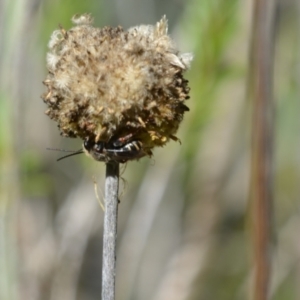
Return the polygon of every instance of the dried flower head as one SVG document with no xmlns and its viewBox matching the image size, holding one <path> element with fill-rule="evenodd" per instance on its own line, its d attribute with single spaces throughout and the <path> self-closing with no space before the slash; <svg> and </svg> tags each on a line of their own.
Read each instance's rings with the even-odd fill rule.
<svg viewBox="0 0 300 300">
<path fill-rule="evenodd" d="M 126 141 L 138 141 L 143 150 L 144 155 L 151 154 L 151 149 L 156 146 L 162 146 L 170 139 L 176 139 L 175 134 L 187 108 L 185 102 L 189 97 L 188 81 L 183 78 L 183 72 L 187 70 L 193 57 L 190 53 L 179 54 L 167 32 L 167 21 L 164 16 L 155 26 L 143 25 L 131 28 L 125 32 L 120 26 L 115 28 L 105 27 L 100 29 L 92 26 L 92 19 L 89 15 L 85 14 L 80 16 L 74 16 L 72 20 L 75 26 L 67 31 L 62 28 L 53 32 L 49 44 L 49 50 L 47 57 L 48 76 L 44 82 L 48 90 L 42 97 L 44 101 L 48 106 L 46 113 L 49 117 L 57 122 L 62 135 L 69 137 L 78 137 L 93 144 L 102 143 L 102 152 L 106 145 L 110 145 L 111 150 L 117 148 L 117 142 L 124 137 L 129 137 Z M 120 149 L 125 149 L 122 144 L 118 144 Z M 137 157 L 127 157 L 124 161 Z"/>
</svg>

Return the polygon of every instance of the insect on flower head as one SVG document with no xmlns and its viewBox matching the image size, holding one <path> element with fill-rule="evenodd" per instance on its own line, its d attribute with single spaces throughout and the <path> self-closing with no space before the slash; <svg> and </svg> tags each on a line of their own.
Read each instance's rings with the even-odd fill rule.
<svg viewBox="0 0 300 300">
<path fill-rule="evenodd" d="M 179 53 L 172 40 L 167 33 L 167 20 L 164 16 L 155 26 L 147 25 L 142 25 L 130 28 L 126 31 L 120 27 L 111 27 L 97 28 L 92 25 L 91 15 L 85 14 L 80 16 L 74 16 L 72 20 L 75 26 L 68 30 L 62 28 L 53 32 L 48 46 L 47 65 L 49 72 L 44 83 L 48 89 L 42 97 L 49 109 L 45 112 L 49 117 L 57 122 L 61 134 L 68 137 L 80 137 L 84 142 L 84 150 L 89 153 L 97 148 L 99 155 L 92 155 L 94 159 L 104 161 L 112 159 L 123 162 L 151 154 L 154 147 L 164 145 L 171 139 L 176 139 L 175 135 L 182 120 L 185 112 L 189 110 L 185 103 L 189 96 L 188 82 L 182 75 L 189 67 L 193 56 L 189 53 Z M 122 140 L 124 144 L 116 142 Z"/>
</svg>

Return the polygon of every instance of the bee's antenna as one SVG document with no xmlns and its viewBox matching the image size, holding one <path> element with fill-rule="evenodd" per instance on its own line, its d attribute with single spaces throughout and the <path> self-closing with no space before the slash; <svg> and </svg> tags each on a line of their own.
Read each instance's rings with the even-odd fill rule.
<svg viewBox="0 0 300 300">
<path fill-rule="evenodd" d="M 68 150 L 56 148 L 46 148 L 46 150 L 56 151 L 65 152 L 72 152 L 72 153 L 80 151 L 81 150 L 74 150 L 76 151 L 72 150 Z"/>
<path fill-rule="evenodd" d="M 65 158 L 80 154 L 84 153 L 85 152 L 81 149 L 77 151 L 67 155 L 59 158 L 59 159 L 56 160 L 59 161 Z"/>
<path fill-rule="evenodd" d="M 67 150 L 56 148 L 47 148 L 45 149 L 54 151 L 67 152 L 72 152 L 72 153 L 65 156 L 61 157 L 58 159 L 56 160 L 59 161 L 65 158 L 75 155 L 84 153 L 84 151 L 82 149 L 74 151 L 72 150 Z"/>
</svg>

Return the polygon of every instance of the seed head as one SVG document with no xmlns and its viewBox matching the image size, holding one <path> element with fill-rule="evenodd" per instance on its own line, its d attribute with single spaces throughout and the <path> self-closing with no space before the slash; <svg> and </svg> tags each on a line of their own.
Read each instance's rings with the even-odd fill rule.
<svg viewBox="0 0 300 300">
<path fill-rule="evenodd" d="M 175 139 L 176 132 L 185 112 L 189 110 L 185 104 L 189 92 L 188 81 L 183 78 L 183 72 L 187 70 L 192 60 L 192 54 L 188 53 L 179 54 L 167 32 L 167 21 L 165 16 L 155 26 L 147 25 L 141 25 L 125 31 L 120 27 L 113 28 L 109 27 L 99 28 L 92 27 L 92 19 L 90 15 L 86 14 L 79 16 L 74 16 L 72 20 L 75 26 L 68 30 L 61 28 L 53 32 L 48 45 L 47 61 L 48 75 L 44 82 L 48 91 L 41 96 L 48 107 L 46 113 L 49 117 L 57 122 L 62 135 L 69 137 L 79 137 L 84 140 L 88 139 L 97 142 L 101 141 L 106 142 L 113 138 L 129 135 L 142 142 L 143 146 L 150 150 L 156 146 L 163 146 L 170 138 Z"/>
</svg>

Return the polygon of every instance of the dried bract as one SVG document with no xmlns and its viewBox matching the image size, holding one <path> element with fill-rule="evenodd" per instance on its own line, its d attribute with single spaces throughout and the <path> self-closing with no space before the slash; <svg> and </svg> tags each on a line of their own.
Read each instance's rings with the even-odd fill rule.
<svg viewBox="0 0 300 300">
<path fill-rule="evenodd" d="M 167 33 L 167 21 L 164 16 L 155 26 L 143 25 L 131 28 L 125 32 L 121 27 L 111 28 L 112 27 L 97 28 L 93 27 L 90 15 L 74 16 L 72 20 L 75 26 L 69 30 L 61 29 L 54 31 L 49 42 L 49 51 L 47 55 L 47 66 L 49 73 L 44 83 L 47 87 L 47 92 L 41 97 L 48 106 L 46 113 L 50 118 L 58 122 L 59 129 L 64 136 L 71 137 L 79 137 L 84 140 L 89 140 L 95 143 L 106 142 L 130 135 L 141 143 L 146 153 L 150 154 L 153 147 L 163 145 L 170 139 L 176 139 L 175 135 L 184 114 L 188 109 L 184 102 L 188 99 L 189 88 L 187 80 L 183 78 L 183 72 L 188 69 L 193 56 L 189 53 L 180 54 L 176 49 L 171 39 Z"/>
</svg>

